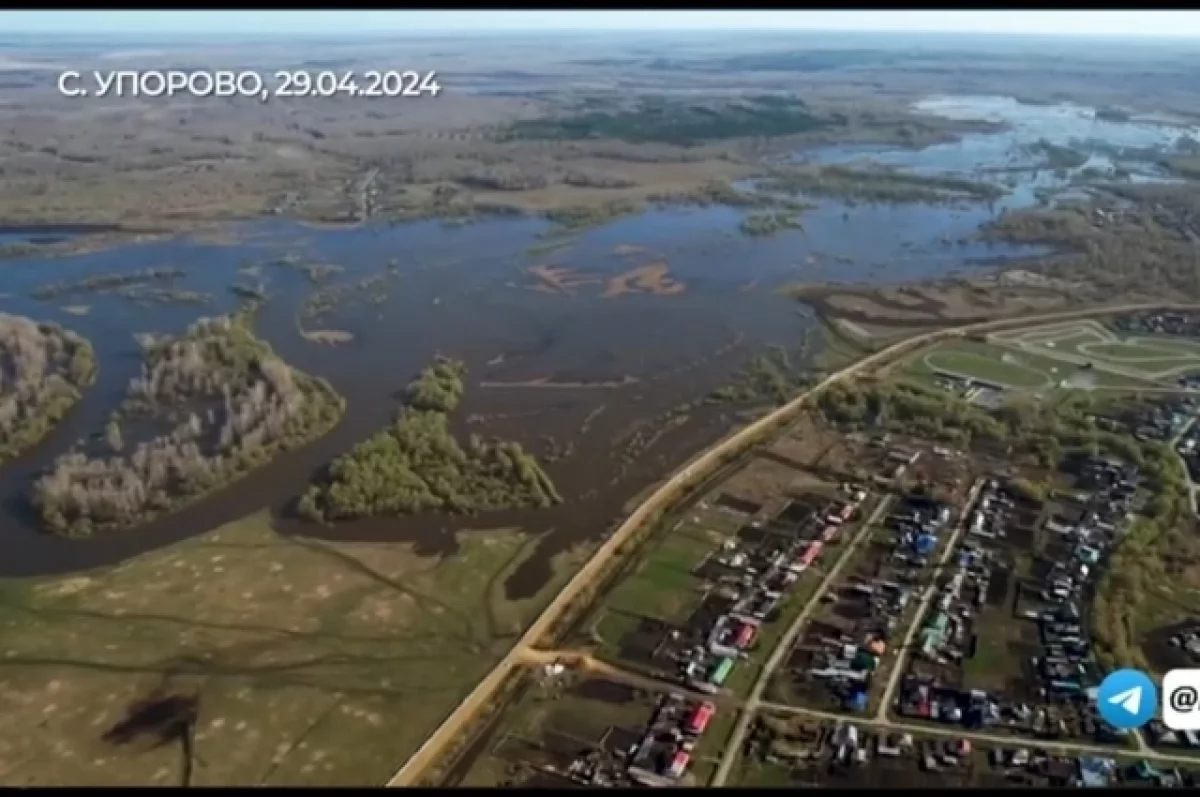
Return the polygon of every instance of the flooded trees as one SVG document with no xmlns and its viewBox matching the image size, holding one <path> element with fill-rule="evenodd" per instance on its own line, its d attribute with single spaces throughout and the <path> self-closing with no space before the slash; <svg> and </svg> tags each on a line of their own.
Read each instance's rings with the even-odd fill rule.
<svg viewBox="0 0 1200 797">
<path fill-rule="evenodd" d="M 465 374 L 465 366 L 460 362 L 442 359 L 423 371 L 406 389 L 406 402 L 412 409 L 446 414 L 453 411 L 461 400 L 464 389 L 462 378 Z"/>
<path fill-rule="evenodd" d="M 326 480 L 311 486 L 298 502 L 299 513 L 320 521 L 432 511 L 463 513 L 501 509 L 546 507 L 562 501 L 554 486 L 535 458 L 513 442 L 488 442 L 473 434 L 464 448 L 450 432 L 448 416 L 462 399 L 465 368 L 461 362 L 439 359 L 407 387 L 405 404 L 394 424 L 354 447 L 331 464 Z"/>
<path fill-rule="evenodd" d="M 45 436 L 80 398 L 80 390 L 93 382 L 96 374 L 95 358 L 90 344 L 77 334 L 53 324 L 39 324 L 27 318 L 0 313 L 0 463 L 12 458 Z"/>
<path fill-rule="evenodd" d="M 325 433 L 338 421 L 345 403 L 327 383 L 292 369 L 250 330 L 248 315 L 199 320 L 181 338 L 153 337 L 143 338 L 144 358 L 141 374 L 130 381 L 119 418 L 111 420 L 101 440 L 105 450 L 74 450 L 58 458 L 51 471 L 34 483 L 33 501 L 47 530 L 72 536 L 86 536 L 95 531 L 127 527 L 158 516 L 230 482 L 286 451 Z M 125 437 L 133 423 L 121 428 L 120 420 L 135 421 L 140 428 L 168 427 L 169 431 L 132 444 Z"/>
<path fill-rule="evenodd" d="M 47 301 L 69 295 L 84 293 L 95 293 L 116 290 L 133 286 L 145 286 L 156 281 L 171 281 L 186 275 L 181 269 L 169 267 L 143 269 L 139 271 L 94 275 L 74 282 L 59 282 L 42 285 L 32 292 L 32 297 L 42 301 Z"/>
</svg>

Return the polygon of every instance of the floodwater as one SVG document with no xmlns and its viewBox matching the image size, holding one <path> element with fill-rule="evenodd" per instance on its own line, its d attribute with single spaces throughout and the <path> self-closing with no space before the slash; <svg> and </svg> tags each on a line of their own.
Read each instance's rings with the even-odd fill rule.
<svg viewBox="0 0 1200 797">
<path fill-rule="evenodd" d="M 794 258 L 783 249 L 748 266 L 736 232 L 739 216 L 723 209 L 651 213 L 581 235 L 574 247 L 539 257 L 528 253 L 546 227 L 541 221 L 486 222 L 453 229 L 436 222 L 340 230 L 318 229 L 284 222 L 254 223 L 233 231 L 237 244 L 212 244 L 177 238 L 51 260 L 13 259 L 0 266 L 0 310 L 58 322 L 90 338 L 101 364 L 99 380 L 61 426 L 27 456 L 1 467 L 0 576 L 62 573 L 109 563 L 228 522 L 269 504 L 282 513 L 321 465 L 386 424 L 396 411 L 396 393 L 437 353 L 463 358 L 470 368 L 468 394 L 456 419 L 460 430 L 519 440 L 535 453 L 543 453 L 544 435 L 575 446 L 574 454 L 547 466 L 568 502 L 548 511 L 499 513 L 480 518 L 423 517 L 360 521 L 326 529 L 288 519 L 281 530 L 359 539 L 413 539 L 430 551 L 448 550 L 455 529 L 518 525 L 547 534 L 543 548 L 513 580 L 514 595 L 530 592 L 549 574 L 548 555 L 602 532 L 633 494 L 722 433 L 733 421 L 734 408 L 717 406 L 695 412 L 689 423 L 665 434 L 631 464 L 621 462 L 626 442 L 656 417 L 725 383 L 753 352 L 770 343 L 795 349 L 813 323 L 807 308 L 773 295 L 769 288 L 788 280 Z M 303 370 L 326 377 L 349 400 L 345 419 L 331 434 L 230 486 L 216 496 L 142 528 L 81 541 L 60 540 L 35 531 L 25 497 L 30 481 L 76 440 L 100 430 L 140 366 L 135 333 L 181 331 L 196 318 L 231 310 L 238 301 L 229 286 L 262 281 L 271 297 L 258 316 L 257 329 L 286 360 Z M 305 340 L 297 330 L 297 311 L 315 289 L 302 271 L 272 262 L 288 254 L 346 268 L 331 284 L 352 284 L 398 265 L 380 305 L 358 297 L 308 327 L 348 330 L 355 340 L 342 348 L 323 347 Z M 30 297 L 35 287 L 50 282 L 75 282 L 87 276 L 169 266 L 186 272 L 169 287 L 211 294 L 210 304 L 168 303 L 143 306 L 115 293 L 70 294 L 45 303 Z M 608 277 L 663 260 L 685 290 L 674 295 L 627 295 L 602 299 Z M 572 295 L 539 292 L 526 268 L 539 264 L 561 265 L 596 276 Z M 537 379 L 589 385 L 555 388 L 508 385 Z M 644 252 L 615 254 L 619 244 L 644 246 Z M 240 269 L 257 265 L 259 274 L 248 275 Z M 759 278 L 755 290 L 738 290 Z"/>
<path fill-rule="evenodd" d="M 1100 173 L 1110 178 L 1118 167 L 1127 171 L 1129 182 L 1178 182 L 1145 156 L 1149 150 L 1168 152 L 1186 137 L 1200 143 L 1200 128 L 1135 118 L 1125 122 L 1096 119 L 1094 109 L 1071 104 L 1029 106 L 1009 97 L 980 96 L 934 97 L 914 104 L 914 111 L 961 121 L 986 121 L 1006 124 L 1007 129 L 997 132 L 967 134 L 957 140 L 914 150 L 880 146 L 834 145 L 797 153 L 795 159 L 826 164 L 875 163 L 929 176 L 963 176 L 992 182 L 1008 189 L 1007 195 L 995 203 L 995 210 L 1026 208 L 1038 203 L 1040 193 L 1070 193 L 1085 173 Z M 1079 167 L 1066 169 L 1038 168 L 1043 159 L 1028 148 L 1043 140 L 1055 146 L 1072 148 L 1088 155 L 1088 160 Z"/>
<path fill-rule="evenodd" d="M 570 246 L 540 255 L 529 251 L 544 241 L 544 221 L 499 219 L 454 228 L 435 222 L 330 230 L 271 219 L 230 228 L 231 243 L 209 243 L 180 237 L 67 257 L 10 259 L 0 264 L 0 310 L 61 323 L 91 339 L 101 363 L 99 380 L 60 427 L 24 458 L 0 467 L 0 577 L 62 573 L 108 564 L 215 527 L 268 505 L 277 512 L 279 530 L 345 539 L 412 540 L 429 552 L 450 552 L 455 530 L 516 525 L 542 535 L 539 548 L 506 584 L 511 597 L 528 596 L 548 578 L 552 555 L 610 529 L 629 499 L 724 433 L 735 421 L 736 407 L 712 406 L 691 412 L 687 423 L 661 434 L 649 448 L 630 458 L 629 440 L 661 431 L 663 414 L 720 386 L 760 348 L 776 343 L 793 351 L 815 324 L 810 310 L 775 293 L 777 287 L 795 281 L 898 282 L 940 277 L 985 259 L 989 264 L 1039 251 L 969 240 L 1005 203 L 887 206 L 826 201 L 803 217 L 804 229 L 759 239 L 739 234 L 740 212 L 725 207 L 655 210 L 577 235 Z M 262 281 L 271 297 L 256 320 L 259 333 L 294 366 L 329 379 L 349 401 L 345 417 L 333 432 L 189 508 L 138 529 L 78 542 L 37 533 L 24 498 L 31 480 L 77 439 L 99 431 L 139 368 L 136 332 L 179 332 L 198 317 L 231 310 L 237 301 L 229 286 Z M 465 359 L 469 368 L 467 395 L 455 421 L 459 430 L 518 440 L 535 454 L 544 454 L 545 437 L 575 446 L 572 455 L 546 464 L 567 502 L 548 511 L 498 513 L 470 519 L 436 516 L 365 520 L 328 529 L 289 518 L 289 505 L 323 464 L 386 424 L 396 411 L 396 393 L 437 353 Z M 297 330 L 298 309 L 315 288 L 300 270 L 271 263 L 284 255 L 346 268 L 330 284 L 350 284 L 398 266 L 379 305 L 358 297 L 308 327 L 349 331 L 355 340 L 335 349 L 306 341 Z M 40 303 L 29 295 L 37 285 L 169 265 L 187 273 L 169 287 L 210 293 L 210 304 L 173 303 L 141 306 L 115 293 L 82 294 Z M 603 298 L 608 278 L 659 261 L 684 288 L 670 295 L 639 294 Z M 945 170 L 979 164 L 957 150 L 977 143 L 876 153 L 911 169 L 950 151 Z M 527 268 L 538 265 L 563 266 L 590 279 L 569 294 L 539 291 Z M 547 387 L 513 385 L 535 379 L 584 385 Z M 25 229 L 10 234 L 30 237 L 49 233 Z M 241 270 L 257 264 L 261 274 L 249 276 Z M 806 156 L 832 157 L 830 148 Z M 83 304 L 86 315 L 65 311 Z"/>
</svg>

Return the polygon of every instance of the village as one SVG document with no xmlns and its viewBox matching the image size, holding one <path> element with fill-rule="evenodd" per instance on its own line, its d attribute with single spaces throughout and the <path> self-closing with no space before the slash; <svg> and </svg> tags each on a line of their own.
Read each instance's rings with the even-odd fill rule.
<svg viewBox="0 0 1200 797">
<path fill-rule="evenodd" d="M 755 723 L 746 755 L 795 772 L 827 767 L 812 783 L 838 773 L 856 783 L 854 771 L 876 758 L 911 763 L 911 783 L 989 783 L 1098 786 L 1129 782 L 1166 786 L 1190 784 L 1194 770 L 1131 758 L 1141 739 L 1106 724 L 1096 709 L 1096 691 L 1105 674 L 1097 664 L 1086 626 L 1087 600 L 1103 561 L 1147 499 L 1138 466 L 1115 457 L 1089 457 L 1068 465 L 1073 488 L 1050 497 L 1031 495 L 1022 480 L 996 471 L 974 475 L 961 452 L 889 439 L 864 441 L 887 481 L 895 483 L 922 462 L 945 481 L 892 496 L 889 511 L 866 533 L 866 543 L 837 581 L 817 598 L 819 604 L 767 691 L 771 710 L 793 706 L 846 716 L 845 720 L 824 719 L 798 735 L 771 731 L 796 715 L 767 716 Z M 730 543 L 714 561 L 743 576 L 725 578 L 746 588 L 728 612 L 716 616 L 706 641 L 681 658 L 683 681 L 690 689 L 717 695 L 787 587 L 820 557 L 822 548 L 867 497 L 866 488 L 844 483 L 846 499 L 805 515 L 793 504 L 768 523 L 811 528 L 792 547 L 757 557 Z M 1144 439 L 1170 441 L 1189 428 L 1195 405 L 1189 399 L 1120 415 L 1124 428 Z M 1150 724 L 1144 738 L 1153 748 L 1200 751 L 1200 735 Z M 665 772 L 672 783 L 687 769 L 685 749 L 638 781 L 650 785 Z M 1087 746 L 1092 754 L 1054 754 L 1052 748 L 1063 743 Z M 1196 647 L 1200 633 L 1182 634 L 1177 644 Z M 881 731 L 881 723 L 893 723 L 907 730 Z M 979 744 L 979 735 L 1010 741 Z"/>
<path fill-rule="evenodd" d="M 1001 445 L 958 446 L 895 430 L 847 429 L 813 417 L 698 498 L 599 602 L 576 640 L 603 670 L 567 675 L 557 694 L 569 693 L 573 715 L 620 716 L 586 737 L 594 740 L 541 763 L 539 771 L 583 785 L 701 786 L 1090 786 L 1137 785 L 1194 787 L 1200 780 L 1200 732 L 1170 730 L 1156 720 L 1133 732 L 1106 723 L 1097 706 L 1097 689 L 1107 674 L 1093 639 L 1092 601 L 1107 562 L 1156 497 L 1138 446 L 1171 453 L 1195 472 L 1200 464 L 1197 396 L 1181 392 L 1146 397 L 1119 394 L 1086 410 L 1085 421 L 1120 443 L 1107 449 L 1066 451 L 1052 466 L 1017 460 Z M 1182 667 L 1200 662 L 1200 621 L 1178 626 L 1162 644 Z M 588 697 L 619 685 L 629 691 L 619 709 Z M 578 731 L 553 731 L 581 740 Z"/>
</svg>

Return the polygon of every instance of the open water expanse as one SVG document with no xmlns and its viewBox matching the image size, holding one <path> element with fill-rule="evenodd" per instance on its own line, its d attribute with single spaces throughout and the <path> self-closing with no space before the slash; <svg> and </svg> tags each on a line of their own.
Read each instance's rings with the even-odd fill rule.
<svg viewBox="0 0 1200 797">
<path fill-rule="evenodd" d="M 736 421 L 731 407 L 704 407 L 629 463 L 622 457 L 627 440 L 653 426 L 657 416 L 720 387 L 762 347 L 776 343 L 794 351 L 814 326 L 810 310 L 775 293 L 787 282 L 899 283 L 927 279 L 1037 251 L 969 240 L 996 213 L 1036 202 L 1036 189 L 1069 191 L 1071 179 L 1030 168 L 1023 148 L 1044 137 L 1059 143 L 1094 140 L 1135 148 L 1167 144 L 1189 131 L 1141 122 L 1096 122 L 1085 109 L 1021 105 L 999 97 L 931 100 L 918 106 L 930 113 L 1008 120 L 1012 129 L 918 150 L 828 147 L 796 155 L 830 164 L 866 159 L 916 171 L 998 179 L 1010 190 L 1002 201 L 951 206 L 859 204 L 825 201 L 803 217 L 804 228 L 761 239 L 739 234 L 740 212 L 727 208 L 657 209 L 575 236 L 568 246 L 537 255 L 548 225 L 538 220 L 498 220 L 453 227 L 436 222 L 330 230 L 274 220 L 231 227 L 229 243 L 206 243 L 184 237 L 59 258 L 27 257 L 0 261 L 0 310 L 58 322 L 90 338 L 100 360 L 100 378 L 65 422 L 37 448 L 0 469 L 0 576 L 64 573 L 105 564 L 196 534 L 269 505 L 282 512 L 321 465 L 386 424 L 397 408 L 396 393 L 437 353 L 464 359 L 469 367 L 467 396 L 457 418 L 458 428 L 517 440 L 539 455 L 546 436 L 575 445 L 573 455 L 546 465 L 567 501 L 552 510 L 463 519 L 440 516 L 365 521 L 326 529 L 281 519 L 280 530 L 345 538 L 414 540 L 430 551 L 448 551 L 456 528 L 516 525 L 544 533 L 540 549 L 509 581 L 510 596 L 530 595 L 549 574 L 549 557 L 571 544 L 603 534 L 635 494 L 717 438 Z M 239 301 L 229 286 L 263 283 L 270 297 L 257 318 L 257 330 L 294 366 L 327 378 L 349 400 L 345 419 L 332 433 L 186 510 L 134 531 L 73 542 L 35 531 L 23 498 L 32 479 L 76 440 L 100 431 L 140 365 L 135 333 L 180 331 L 197 318 L 232 310 Z M 40 285 L 155 267 L 178 267 L 186 276 L 154 286 L 210 294 L 207 303 L 144 303 L 112 291 L 36 300 L 30 294 Z M 316 288 L 301 270 L 276 262 L 283 258 L 343 267 L 329 284 L 348 284 L 387 274 L 383 290 L 355 293 L 319 322 L 302 319 L 300 309 Z M 675 292 L 638 292 L 606 297 L 614 277 L 651 264 L 665 264 Z M 0 244 L 48 241 L 79 233 L 69 228 L 0 228 Z M 540 265 L 565 268 L 582 281 L 570 291 L 553 290 L 527 270 Z M 335 348 L 304 339 L 300 326 L 350 332 L 354 341 Z M 1150 166 L 1132 171 L 1141 179 L 1163 179 Z M 541 379 L 559 386 L 515 386 Z"/>
</svg>

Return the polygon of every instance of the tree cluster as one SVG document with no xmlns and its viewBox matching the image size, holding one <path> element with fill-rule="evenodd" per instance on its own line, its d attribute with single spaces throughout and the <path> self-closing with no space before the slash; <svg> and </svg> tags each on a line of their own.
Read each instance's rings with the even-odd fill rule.
<svg viewBox="0 0 1200 797">
<path fill-rule="evenodd" d="M 339 418 L 343 403 L 328 384 L 293 370 L 252 333 L 245 317 L 198 320 L 181 338 L 146 338 L 142 373 L 130 381 L 121 414 L 107 425 L 104 436 L 109 452 L 70 451 L 57 459 L 51 471 L 36 481 L 32 499 L 46 528 L 54 532 L 79 536 L 140 523 L 207 493 L 326 431 Z M 135 444 L 127 454 L 118 418 L 138 417 L 175 423 L 170 432 Z"/>
<path fill-rule="evenodd" d="M 1143 448 L 1133 438 L 1100 430 L 1092 419 L 1092 399 L 1085 393 L 1074 394 L 1056 403 L 1029 397 L 1013 397 L 997 408 L 985 409 L 944 391 L 909 382 L 857 383 L 834 385 L 820 395 L 818 406 L 827 419 L 843 426 L 897 431 L 964 446 L 977 442 L 1011 447 L 1013 458 L 1027 457 L 1035 464 L 1047 467 L 1057 466 L 1069 453 L 1090 456 L 1108 453 L 1142 465 L 1145 459 Z"/>
<path fill-rule="evenodd" d="M 464 364 L 441 358 L 407 386 L 405 404 L 394 423 L 333 461 L 326 477 L 302 495 L 298 507 L 301 514 L 322 521 L 384 515 L 399 515 L 428 511 L 467 513 L 501 509 L 546 507 L 562 501 L 553 484 L 536 459 L 515 442 L 487 441 L 474 434 L 463 448 L 450 431 L 448 415 L 456 409 L 463 393 Z"/>
<path fill-rule="evenodd" d="M 94 382 L 96 371 L 95 356 L 89 343 L 77 334 L 53 324 L 39 324 L 25 317 L 0 314 L 0 462 L 14 457 L 45 436 L 80 398 L 80 390 Z"/>
</svg>

